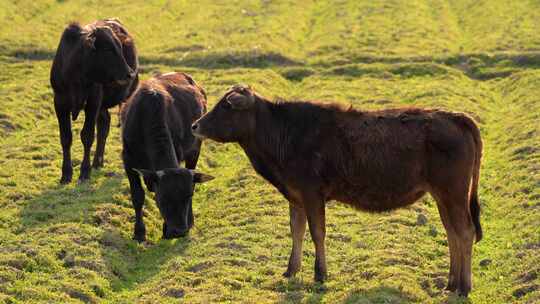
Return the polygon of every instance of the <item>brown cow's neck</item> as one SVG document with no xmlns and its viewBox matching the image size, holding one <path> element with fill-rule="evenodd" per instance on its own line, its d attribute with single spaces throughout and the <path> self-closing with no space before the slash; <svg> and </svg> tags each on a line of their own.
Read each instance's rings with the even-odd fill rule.
<svg viewBox="0 0 540 304">
<path fill-rule="evenodd" d="M 279 139 L 283 133 L 282 124 L 272 116 L 271 109 L 272 103 L 261 98 L 257 98 L 256 108 L 256 124 L 251 133 L 245 139 L 238 142 L 248 157 L 256 172 L 266 179 L 272 184 L 281 192 L 285 194 L 285 190 L 281 183 L 281 172 L 284 165 L 283 161 L 286 148 L 286 144 Z"/>
<path fill-rule="evenodd" d="M 257 98 L 256 121 L 254 131 L 249 136 L 247 140 L 241 144 L 247 154 L 256 154 L 261 157 L 264 157 L 266 161 L 276 162 L 276 165 L 281 164 L 285 157 L 287 147 L 287 143 L 283 140 L 286 138 L 286 122 L 275 117 L 271 109 L 274 105 L 270 102 L 261 98 Z"/>
</svg>

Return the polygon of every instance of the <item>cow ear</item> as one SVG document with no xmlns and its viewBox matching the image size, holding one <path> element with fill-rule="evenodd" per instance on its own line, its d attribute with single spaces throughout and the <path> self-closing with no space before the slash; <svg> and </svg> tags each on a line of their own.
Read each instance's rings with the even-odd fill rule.
<svg viewBox="0 0 540 304">
<path fill-rule="evenodd" d="M 138 173 L 138 174 L 146 179 L 148 179 L 157 182 L 161 176 L 159 175 L 160 171 L 155 172 L 155 171 L 148 170 L 144 169 L 140 169 L 132 168 L 132 170 Z"/>
<path fill-rule="evenodd" d="M 91 50 L 95 50 L 95 42 L 96 38 L 95 33 L 95 28 L 94 30 L 88 31 L 84 31 L 83 34 L 83 42 L 84 46 Z"/>
<path fill-rule="evenodd" d="M 227 100 L 233 109 L 241 110 L 248 109 L 254 104 L 254 96 L 250 94 L 246 94 L 246 95 L 235 92 L 233 92 L 228 96 L 226 100 Z"/>
<path fill-rule="evenodd" d="M 215 177 L 212 176 L 207 174 L 202 173 L 192 170 L 189 171 L 192 173 L 194 183 L 203 183 L 214 179 Z"/>
</svg>

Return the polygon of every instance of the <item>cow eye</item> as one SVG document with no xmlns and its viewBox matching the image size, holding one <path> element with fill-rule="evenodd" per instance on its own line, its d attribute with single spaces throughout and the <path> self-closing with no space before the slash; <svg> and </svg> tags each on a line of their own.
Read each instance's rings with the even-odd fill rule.
<svg viewBox="0 0 540 304">
<path fill-rule="evenodd" d="M 225 101 L 223 104 L 223 108 L 227 110 L 231 109 L 232 107 L 231 103 L 229 101 Z"/>
</svg>

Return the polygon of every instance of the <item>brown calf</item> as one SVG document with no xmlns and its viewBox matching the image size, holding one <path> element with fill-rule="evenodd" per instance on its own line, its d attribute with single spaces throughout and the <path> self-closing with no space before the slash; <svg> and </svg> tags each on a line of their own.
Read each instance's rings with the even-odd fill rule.
<svg viewBox="0 0 540 304">
<path fill-rule="evenodd" d="M 473 240 L 481 240 L 482 232 L 479 220 L 479 207 L 477 193 L 482 146 L 479 130 L 472 119 L 464 114 L 435 110 L 407 108 L 367 112 L 343 108 L 335 104 L 327 105 L 309 102 L 270 102 L 247 87 L 237 86 L 230 89 L 211 111 L 191 126 L 195 135 L 221 142 L 238 142 L 244 150 L 256 171 L 277 188 L 290 201 L 290 222 L 293 245 L 285 277 L 291 277 L 301 268 L 302 244 L 307 221 L 316 250 L 315 279 L 322 282 L 326 276 L 325 245 L 325 201 L 336 200 L 351 205 L 357 209 L 375 212 L 390 210 L 412 204 L 428 192 L 435 198 L 447 234 L 451 260 L 448 289 L 466 296 L 471 288 L 471 259 Z"/>
</svg>

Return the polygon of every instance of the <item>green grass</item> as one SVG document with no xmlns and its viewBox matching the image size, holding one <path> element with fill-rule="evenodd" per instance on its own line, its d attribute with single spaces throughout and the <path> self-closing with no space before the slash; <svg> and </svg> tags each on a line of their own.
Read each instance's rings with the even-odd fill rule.
<svg viewBox="0 0 540 304">
<path fill-rule="evenodd" d="M 0 303 L 135 303 L 156 303 L 182 300 L 186 303 L 529 303 L 540 303 L 540 64 L 539 1 L 446 1 L 428 0 L 398 1 L 148 1 L 137 3 L 118 1 L 79 3 L 75 1 L 0 1 L 0 186 Z M 445 235 L 434 201 L 428 197 L 409 208 L 382 214 L 364 214 L 332 201 L 327 208 L 327 252 L 330 279 L 323 285 L 312 283 L 314 252 L 312 241 L 306 236 L 302 272 L 293 280 L 282 279 L 290 248 L 287 201 L 254 172 L 239 146 L 205 142 L 198 168 L 218 177 L 213 181 L 198 187 L 194 199 L 196 226 L 187 239 L 161 240 L 161 217 L 150 195 L 144 209 L 149 241 L 141 245 L 131 240 L 134 219 L 127 182 L 121 166 L 119 128 L 112 128 L 103 170 L 94 171 L 90 184 L 59 186 L 61 152 L 48 77 L 52 58 L 63 28 L 71 20 L 87 21 L 109 16 L 118 16 L 136 38 L 143 79 L 155 72 L 177 70 L 188 72 L 207 90 L 211 107 L 229 86 L 243 81 L 268 97 L 333 100 L 366 109 L 408 105 L 438 107 L 472 114 L 480 124 L 485 146 L 480 183 L 480 197 L 485 238 L 475 246 L 473 263 L 474 285 L 469 301 L 444 292 L 449 261 Z M 75 123 L 73 153 L 77 174 L 83 148 L 78 138 L 82 117 Z M 416 224 L 419 213 L 428 217 L 427 225 Z"/>
</svg>

